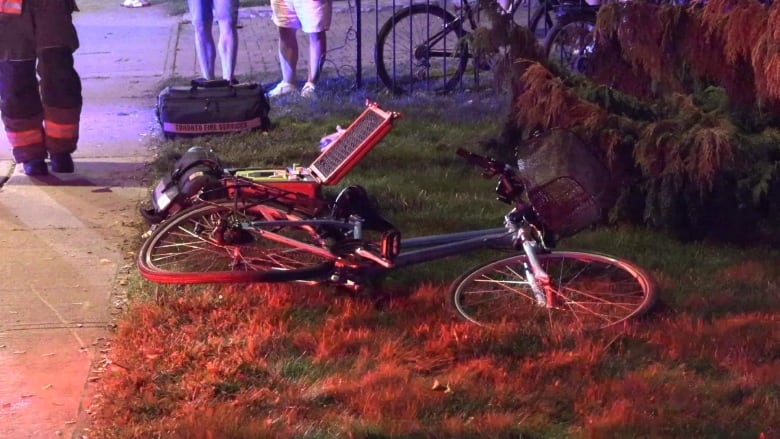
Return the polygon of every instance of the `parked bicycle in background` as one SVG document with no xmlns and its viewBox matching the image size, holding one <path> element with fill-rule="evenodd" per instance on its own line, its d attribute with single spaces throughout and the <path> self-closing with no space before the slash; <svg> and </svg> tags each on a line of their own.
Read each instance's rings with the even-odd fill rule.
<svg viewBox="0 0 780 439">
<path fill-rule="evenodd" d="M 468 37 L 480 24 L 480 15 L 488 7 L 500 8 L 499 15 L 510 18 L 513 24 L 527 27 L 540 43 L 547 58 L 569 71 L 586 75 L 595 47 L 595 31 L 596 18 L 601 5 L 615 0 L 541 0 L 534 6 L 521 0 L 503 0 L 499 3 L 489 0 L 479 0 L 450 3 L 418 3 L 398 9 L 384 24 L 378 33 L 375 51 L 377 74 L 384 85 L 394 93 L 405 93 L 415 90 L 439 92 L 451 91 L 462 83 L 471 59 L 475 75 L 489 66 L 470 45 Z M 661 4 L 686 4 L 689 0 L 646 0 Z"/>
<path fill-rule="evenodd" d="M 474 69 L 485 68 L 484 60 L 480 60 L 470 47 L 466 37 L 480 25 L 480 17 L 486 7 L 500 8 L 498 14 L 521 26 L 526 26 L 541 40 L 558 20 L 560 0 L 543 0 L 533 8 L 525 0 L 502 0 L 502 3 L 474 0 L 461 2 L 418 3 L 397 9 L 379 30 L 376 41 L 375 58 L 378 76 L 384 85 L 394 93 L 404 93 L 416 90 L 444 92 L 454 89 L 461 81 L 471 59 Z"/>
<path fill-rule="evenodd" d="M 701 6 L 704 2 L 693 2 L 689 0 L 603 0 L 547 0 L 550 5 L 551 13 L 546 15 L 552 18 L 549 30 L 544 39 L 544 52 L 550 60 L 569 71 L 580 74 L 587 75 L 589 71 L 590 61 L 596 48 L 595 34 L 596 20 L 601 6 L 607 3 L 633 1 L 645 1 L 659 5 L 678 5 L 682 6 L 694 3 Z"/>
</svg>

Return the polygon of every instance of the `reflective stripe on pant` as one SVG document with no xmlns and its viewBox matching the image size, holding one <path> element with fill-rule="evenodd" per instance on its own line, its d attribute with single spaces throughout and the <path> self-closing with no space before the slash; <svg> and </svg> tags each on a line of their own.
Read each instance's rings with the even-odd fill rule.
<svg viewBox="0 0 780 439">
<path fill-rule="evenodd" d="M 46 148 L 49 153 L 71 153 L 76 150 L 79 134 L 79 126 L 80 108 L 72 109 L 65 109 L 48 106 L 44 104 L 44 111 L 45 117 L 44 124 L 45 140 Z"/>
<path fill-rule="evenodd" d="M 46 151 L 42 128 L 43 111 L 38 90 L 38 82 L 36 77 L 35 60 L 27 61 L 10 61 L 0 62 L 0 112 L 8 139 L 13 149 L 14 159 L 18 162 L 26 162 L 30 160 L 46 158 Z"/>
<path fill-rule="evenodd" d="M 15 15 L 21 15 L 22 11 L 22 0 L 0 0 L 0 13 Z"/>
<path fill-rule="evenodd" d="M 44 118 L 45 143 L 49 153 L 71 153 L 76 150 L 79 133 L 79 123 L 82 104 L 81 81 L 75 69 L 72 51 L 67 48 L 52 48 L 40 51 L 37 70 L 40 77 Z"/>
<path fill-rule="evenodd" d="M 19 162 L 45 158 L 47 153 L 71 153 L 76 150 L 80 115 L 82 104 L 81 81 L 73 66 L 72 50 L 65 48 L 53 48 L 43 50 L 38 54 L 37 69 L 35 60 L 23 61 L 0 61 L 0 111 L 7 135 L 12 147 L 15 160 Z M 36 75 L 36 70 L 40 80 L 40 95 L 38 81 Z M 35 133 L 46 133 L 38 138 Z"/>
</svg>

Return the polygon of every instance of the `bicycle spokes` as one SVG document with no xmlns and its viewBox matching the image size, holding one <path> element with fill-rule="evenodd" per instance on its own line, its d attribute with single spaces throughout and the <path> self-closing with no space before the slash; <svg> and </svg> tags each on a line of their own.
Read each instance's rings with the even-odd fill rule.
<svg viewBox="0 0 780 439">
<path fill-rule="evenodd" d="M 596 254 L 573 252 L 554 252 L 538 255 L 542 268 L 549 277 L 549 283 L 545 285 L 545 299 L 541 300 L 532 287 L 535 281 L 527 269 L 527 256 L 518 255 L 493 262 L 476 269 L 456 282 L 452 291 L 455 308 L 465 318 L 479 324 L 488 325 L 504 322 L 524 323 L 537 320 L 538 316 L 542 315 L 555 324 L 584 329 L 600 328 L 612 325 L 645 311 L 654 298 L 654 292 L 646 275 L 638 269 L 622 261 Z"/>
<path fill-rule="evenodd" d="M 586 21 L 574 21 L 563 26 L 555 32 L 548 47 L 548 54 L 551 60 L 558 63 L 565 68 L 576 73 L 585 74 L 589 71 L 589 64 L 595 49 L 594 27 L 593 23 Z"/>
<path fill-rule="evenodd" d="M 449 90 L 455 87 L 461 78 L 468 62 L 468 54 L 462 39 L 466 34 L 462 27 L 461 20 L 438 6 L 423 4 L 415 4 L 410 7 L 401 9 L 389 20 L 383 26 L 378 33 L 376 51 L 377 74 L 384 84 L 395 93 L 402 93 L 417 89 Z"/>
<path fill-rule="evenodd" d="M 232 202 L 226 202 L 198 206 L 164 223 L 144 245 L 139 253 L 138 266 L 145 278 L 159 282 L 177 283 L 283 281 L 290 279 L 307 279 L 327 272 L 331 261 L 326 250 L 320 246 L 320 236 L 310 228 L 295 223 L 294 218 L 289 225 L 263 229 L 261 225 L 257 227 L 242 227 L 247 223 L 267 224 L 268 220 L 277 217 L 286 218 L 287 209 L 275 209 L 272 205 L 235 207 Z"/>
</svg>

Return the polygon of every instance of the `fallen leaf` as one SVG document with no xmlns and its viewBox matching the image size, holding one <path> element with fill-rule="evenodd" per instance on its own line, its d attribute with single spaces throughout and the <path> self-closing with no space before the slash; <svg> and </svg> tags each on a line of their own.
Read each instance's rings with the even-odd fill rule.
<svg viewBox="0 0 780 439">
<path fill-rule="evenodd" d="M 438 391 L 442 391 L 448 389 L 448 386 L 442 385 L 438 380 L 434 380 L 434 382 L 431 390 Z"/>
</svg>

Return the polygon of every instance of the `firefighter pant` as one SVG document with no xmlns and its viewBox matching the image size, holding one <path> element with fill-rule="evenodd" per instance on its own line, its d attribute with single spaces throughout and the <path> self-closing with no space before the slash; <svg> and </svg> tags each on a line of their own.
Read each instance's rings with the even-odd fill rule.
<svg viewBox="0 0 780 439">
<path fill-rule="evenodd" d="M 33 160 L 46 158 L 48 154 L 71 153 L 76 150 L 78 138 L 80 113 L 82 105 L 81 80 L 74 68 L 73 49 L 64 47 L 40 49 L 37 53 L 37 59 L 14 61 L 0 61 L 0 112 L 8 139 L 13 149 L 14 160 L 21 163 Z"/>
</svg>

